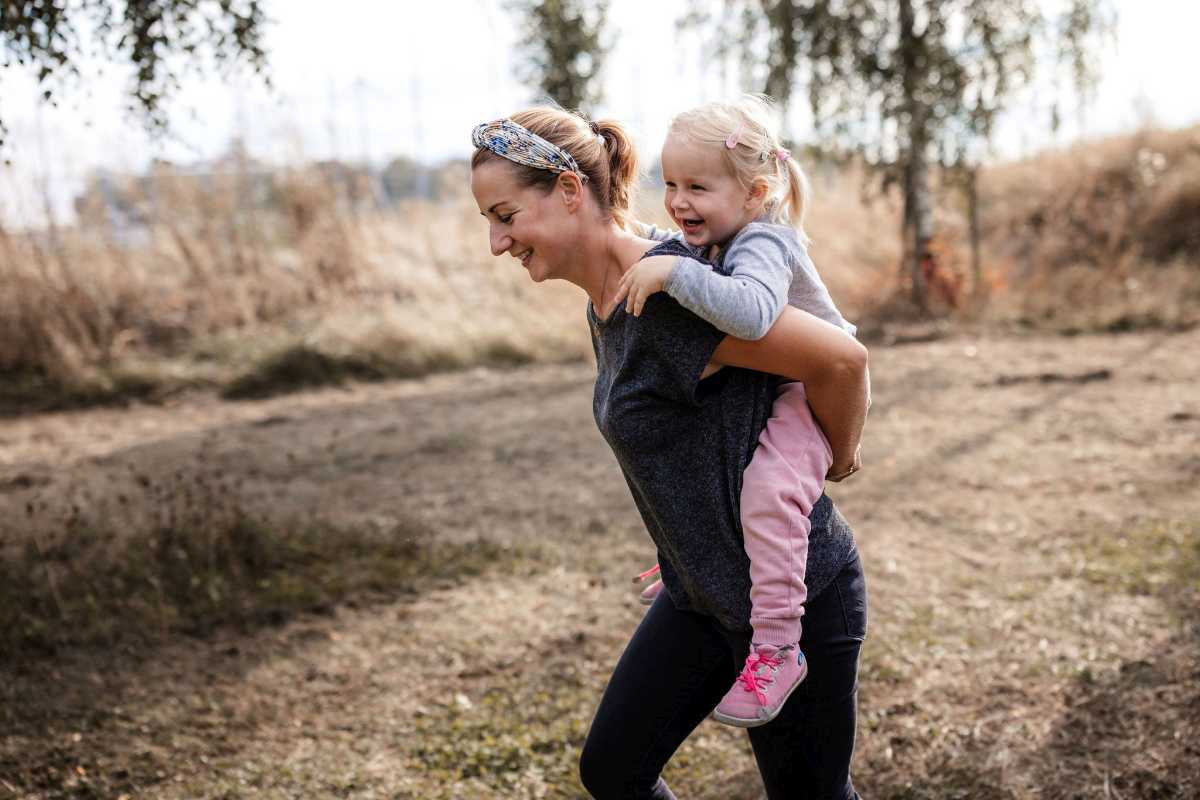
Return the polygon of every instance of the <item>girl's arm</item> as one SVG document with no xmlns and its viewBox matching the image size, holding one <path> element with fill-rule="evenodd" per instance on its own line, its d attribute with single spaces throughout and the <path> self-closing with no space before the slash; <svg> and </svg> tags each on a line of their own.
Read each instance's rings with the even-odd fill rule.
<svg viewBox="0 0 1200 800">
<path fill-rule="evenodd" d="M 735 238 L 724 258 L 731 272 L 727 277 L 700 261 L 679 257 L 664 286 L 665 291 L 686 308 L 730 335 L 741 339 L 756 340 L 765 336 L 788 302 L 788 290 L 793 278 L 790 244 L 779 232 L 766 226 L 750 224 Z"/>
<path fill-rule="evenodd" d="M 623 275 L 615 302 L 620 302 L 628 295 L 629 312 L 638 317 L 647 297 L 658 291 L 665 291 L 681 305 L 723 332 L 741 339 L 754 340 L 762 338 L 774 323 L 788 300 L 788 291 L 793 275 L 788 242 L 777 232 L 764 227 L 752 225 L 736 237 L 726 256 L 731 275 L 723 275 L 705 262 L 677 255 L 650 256 L 636 263 Z"/>
<path fill-rule="evenodd" d="M 832 475 L 840 475 L 855 464 L 870 401 L 867 349 L 843 330 L 808 313 L 788 306 L 764 337 L 756 341 L 727 338 L 717 347 L 712 360 L 717 364 L 751 369 L 778 375 L 804 383 L 808 402 L 833 451 Z"/>
</svg>

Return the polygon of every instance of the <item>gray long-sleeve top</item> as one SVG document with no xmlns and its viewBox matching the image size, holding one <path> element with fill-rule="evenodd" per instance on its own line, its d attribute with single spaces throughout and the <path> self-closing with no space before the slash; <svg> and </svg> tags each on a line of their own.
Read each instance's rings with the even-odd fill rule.
<svg viewBox="0 0 1200 800">
<path fill-rule="evenodd" d="M 728 276 L 716 272 L 703 260 L 704 254 L 683 243 L 698 259 L 678 257 L 663 289 L 679 303 L 723 332 L 741 339 L 754 340 L 762 338 L 782 313 L 785 304 L 790 304 L 841 328 L 853 336 L 857 329 L 840 314 L 795 229 L 787 226 L 755 221 L 744 227 L 726 246 L 723 261 L 733 269 Z M 646 236 L 659 241 L 680 240 L 679 234 L 647 226 Z"/>
</svg>

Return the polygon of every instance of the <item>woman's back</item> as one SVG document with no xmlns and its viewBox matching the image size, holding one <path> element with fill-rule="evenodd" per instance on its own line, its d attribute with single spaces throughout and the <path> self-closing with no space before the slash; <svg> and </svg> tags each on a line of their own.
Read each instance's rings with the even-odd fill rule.
<svg viewBox="0 0 1200 800">
<path fill-rule="evenodd" d="M 749 561 L 744 550 L 739 512 L 742 475 L 770 414 L 777 378 L 760 372 L 726 367 L 702 381 L 699 377 L 725 335 L 662 293 L 651 296 L 640 317 L 632 317 L 620 305 L 607 320 L 599 320 L 590 305 L 588 311 L 598 369 L 592 408 L 598 426 L 616 456 L 650 534 L 658 549 L 663 581 L 677 607 L 710 614 L 731 630 L 749 629 L 750 599 Z M 812 509 L 807 571 L 810 599 L 820 593 L 855 553 L 852 531 L 827 496 Z M 666 242 L 646 255 L 673 254 L 679 243 Z"/>
</svg>

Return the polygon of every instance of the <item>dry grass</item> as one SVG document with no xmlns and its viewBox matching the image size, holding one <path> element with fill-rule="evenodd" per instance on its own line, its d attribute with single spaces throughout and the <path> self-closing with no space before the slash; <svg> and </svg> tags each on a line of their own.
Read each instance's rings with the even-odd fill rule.
<svg viewBox="0 0 1200 800">
<path fill-rule="evenodd" d="M 1081 144 L 992 170 L 981 181 L 982 226 L 995 315 L 1071 331 L 1190 326 L 1198 321 L 1196 310 L 1200 289 L 1200 126 L 1176 131 L 1148 131 Z"/>
<path fill-rule="evenodd" d="M 91 200 L 80 205 L 81 225 L 29 234 L 0 233 L 0 411 L 22 411 L 141 398 L 156 400 L 192 386 L 219 387 L 227 397 L 263 396 L 307 386 L 410 376 L 477 365 L 589 358 L 579 290 L 566 285 L 532 286 L 521 269 L 490 255 L 478 214 L 464 191 L 439 204 L 411 203 L 387 210 L 364 208 L 317 167 L 254 175 L 235 164 L 206 181 L 161 167 L 152 179 L 114 188 L 135 227 L 114 226 L 108 210 Z M 1113 138 L 990 170 L 980 178 L 985 307 L 963 307 L 960 317 L 1075 332 L 1194 325 L 1200 280 L 1195 255 L 1200 239 L 1200 128 Z M 869 335 L 877 335 L 905 310 L 898 235 L 900 208 L 895 196 L 867 198 L 861 173 L 814 166 L 815 199 L 808 222 L 814 258 L 841 307 Z M 962 277 L 964 296 L 971 293 L 962 198 L 948 190 L 940 193 L 938 249 L 945 269 Z M 663 220 L 654 190 L 643 192 L 642 218 Z"/>
<path fill-rule="evenodd" d="M 84 227 L 18 234 L 0 232 L 0 372 L 9 378 L 0 394 L 0 409 L 25 410 L 139 397 L 154 398 L 193 385 L 222 386 L 232 396 L 254 396 L 347 379 L 408 376 L 478 364 L 577 359 L 589 352 L 586 336 L 579 333 L 580 302 L 563 286 L 537 291 L 518 270 L 506 269 L 487 252 L 476 214 L 464 201 L 448 206 L 413 204 L 386 212 L 352 213 L 335 187 L 313 170 L 273 175 L 264 191 L 274 200 L 256 203 L 246 199 L 245 177 L 227 176 L 206 184 L 172 175 L 160 175 L 152 198 L 129 188 L 146 227 L 123 232 L 84 209 Z"/>
<path fill-rule="evenodd" d="M 641 609 L 628 577 L 654 557 L 627 487 L 590 418 L 591 367 L 577 364 L 474 371 L 238 403 L 200 394 L 129 412 L 103 408 L 6 420 L 0 474 L 1 610 L 0 693 L 0 798 L 392 797 L 431 800 L 582 797 L 576 763 L 589 718 Z M 855 781 L 865 796 L 903 800 L 953 798 L 1185 800 L 1200 788 L 1197 622 L 1200 618 L 1200 514 L 1196 504 L 1199 364 L 1193 358 L 1200 332 L 1140 332 L 1124 336 L 959 336 L 910 346 L 873 348 L 874 405 L 866 472 L 831 491 L 853 524 L 867 570 L 871 613 L 861 672 Z M 665 775 L 681 798 L 760 800 L 761 788 L 743 732 L 706 721 L 673 758 Z"/>
</svg>

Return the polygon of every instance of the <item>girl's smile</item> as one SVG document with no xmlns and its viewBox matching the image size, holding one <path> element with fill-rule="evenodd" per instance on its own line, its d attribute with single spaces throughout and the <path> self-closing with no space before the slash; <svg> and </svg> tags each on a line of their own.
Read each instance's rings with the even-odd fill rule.
<svg viewBox="0 0 1200 800">
<path fill-rule="evenodd" d="M 697 144 L 683 136 L 672 134 L 665 142 L 662 153 L 662 167 L 666 190 L 664 198 L 665 208 L 689 245 L 701 247 L 724 243 L 761 213 L 762 196 L 739 182 L 725 163 L 719 150 Z"/>
</svg>

